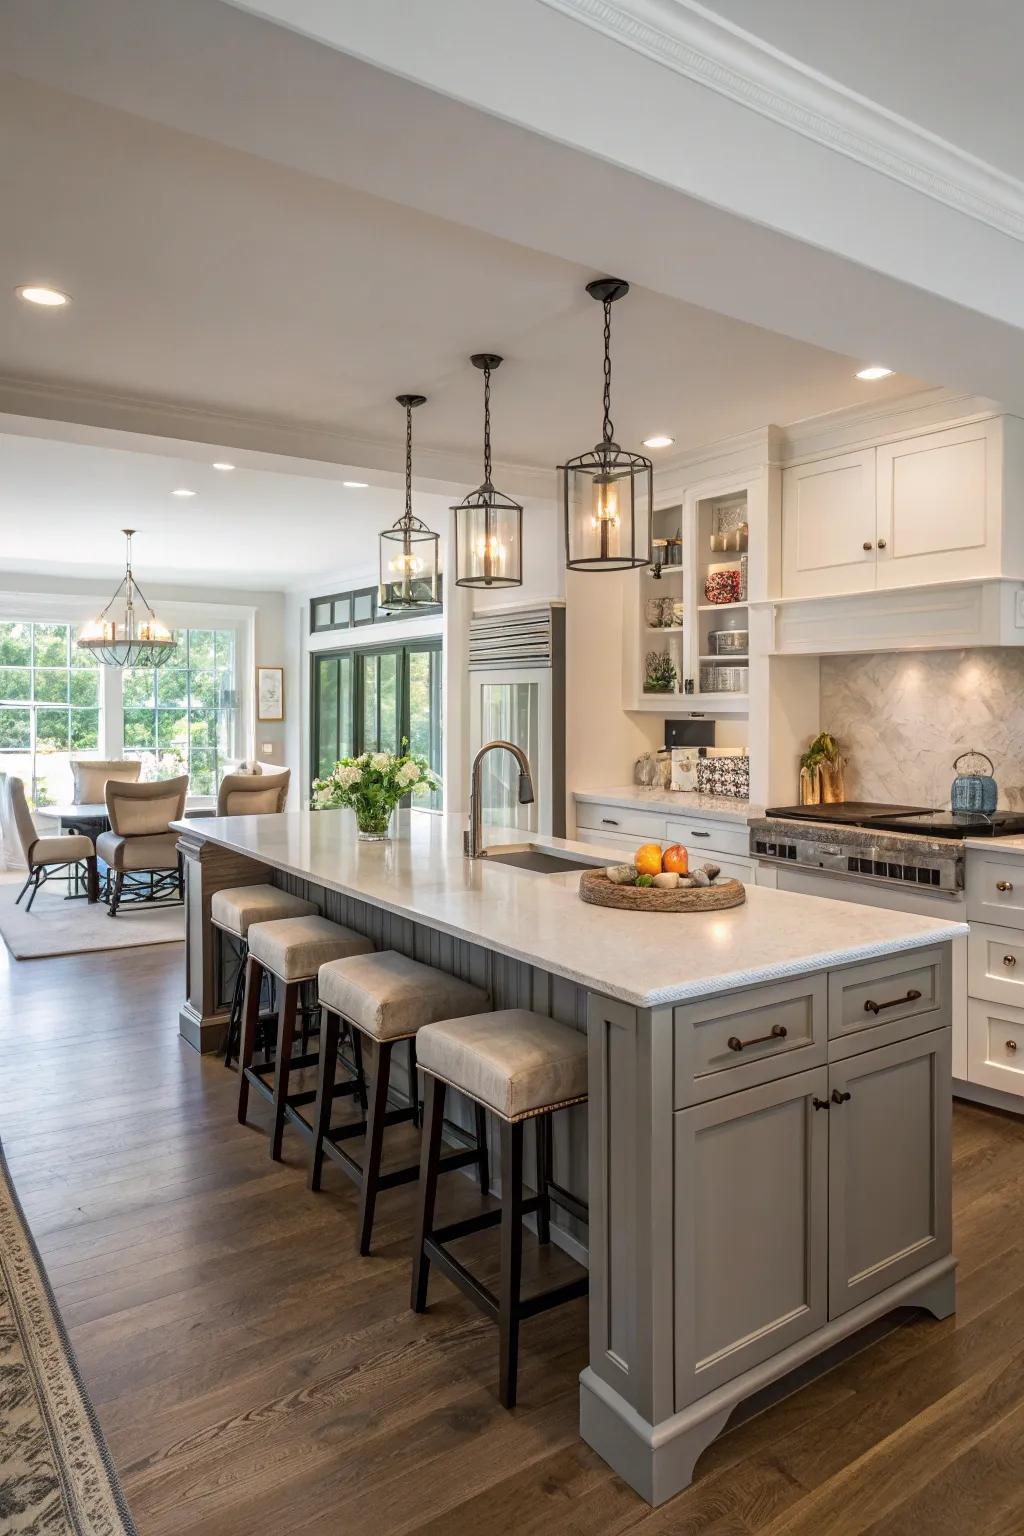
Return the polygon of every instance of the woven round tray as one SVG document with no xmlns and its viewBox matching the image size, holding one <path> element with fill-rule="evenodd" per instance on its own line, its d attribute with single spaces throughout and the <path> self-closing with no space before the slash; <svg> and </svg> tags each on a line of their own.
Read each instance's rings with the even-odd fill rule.
<svg viewBox="0 0 1024 1536">
<path fill-rule="evenodd" d="M 742 883 L 732 878 L 721 878 L 708 887 L 680 887 L 672 890 L 615 884 L 609 880 L 603 868 L 584 872 L 580 877 L 579 894 L 583 902 L 625 910 L 665 912 L 695 912 L 721 910 L 742 904 L 745 900 L 745 889 Z"/>
</svg>

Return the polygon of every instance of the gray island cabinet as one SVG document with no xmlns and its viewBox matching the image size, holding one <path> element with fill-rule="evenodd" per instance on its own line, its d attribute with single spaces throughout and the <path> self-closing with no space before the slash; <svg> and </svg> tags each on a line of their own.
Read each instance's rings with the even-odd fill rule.
<svg viewBox="0 0 1024 1536">
<path fill-rule="evenodd" d="M 230 975 L 209 918 L 211 893 L 226 886 L 271 881 L 314 898 L 326 915 L 406 953 L 487 987 L 495 1007 L 529 1007 L 589 1033 L 589 1103 L 557 1117 L 554 1176 L 589 1204 L 589 1228 L 566 1225 L 552 1235 L 591 1268 L 589 1363 L 581 1375 L 581 1434 L 649 1502 L 658 1504 L 690 1483 L 696 1460 L 741 1402 L 898 1306 L 914 1305 L 943 1318 L 955 1308 L 950 1211 L 951 1013 L 950 940 L 967 932 L 962 924 L 752 887 L 743 907 L 709 914 L 646 914 L 595 908 L 579 902 L 575 871 L 546 875 L 461 855 L 461 818 L 413 815 L 391 844 L 358 844 L 347 813 L 299 813 L 181 822 L 187 903 L 187 996 L 181 1012 L 181 1033 L 201 1049 L 216 1049 L 224 1035 Z M 588 845 L 547 838 L 533 840 L 573 861 L 606 862 L 616 857 Z"/>
</svg>

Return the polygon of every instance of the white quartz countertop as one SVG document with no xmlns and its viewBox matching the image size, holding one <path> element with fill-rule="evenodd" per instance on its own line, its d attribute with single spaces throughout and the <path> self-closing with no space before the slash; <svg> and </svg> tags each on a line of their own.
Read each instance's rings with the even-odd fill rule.
<svg viewBox="0 0 1024 1536">
<path fill-rule="evenodd" d="M 536 966 L 634 1006 L 650 1008 L 918 947 L 968 933 L 963 924 L 748 885 L 746 904 L 726 911 L 695 914 L 639 913 L 589 906 L 579 900 L 576 872 L 544 874 L 462 856 L 463 818 L 404 812 L 402 835 L 386 843 L 357 842 L 352 814 L 344 811 L 305 812 L 174 822 L 177 830 L 247 855 L 267 865 Z M 620 861 L 622 852 L 566 840 L 491 829 L 487 841 L 531 844 L 579 858 L 581 865 Z"/>
<path fill-rule="evenodd" d="M 574 799 L 580 802 L 606 804 L 629 809 L 665 812 L 683 817 L 725 820 L 745 825 L 750 817 L 763 815 L 763 808 L 742 799 L 683 791 L 627 785 L 604 789 L 591 789 L 574 791 Z"/>
<path fill-rule="evenodd" d="M 964 847 L 969 850 L 974 849 L 987 852 L 995 851 L 999 853 L 1024 853 L 1024 835 L 998 837 L 968 838 L 964 840 Z"/>
</svg>

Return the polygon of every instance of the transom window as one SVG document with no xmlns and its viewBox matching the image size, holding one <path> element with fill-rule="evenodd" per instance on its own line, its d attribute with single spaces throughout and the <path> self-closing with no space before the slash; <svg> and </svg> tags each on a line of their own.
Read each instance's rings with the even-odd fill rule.
<svg viewBox="0 0 1024 1536">
<path fill-rule="evenodd" d="M 100 670 L 95 658 L 75 646 L 75 630 L 69 624 L 0 621 L 0 771 L 20 777 L 37 807 L 72 800 L 71 756 L 100 754 Z"/>
<path fill-rule="evenodd" d="M 124 668 L 122 676 L 122 702 L 125 757 L 142 759 L 144 779 L 167 778 L 189 773 L 189 792 L 193 795 L 214 795 L 228 759 L 236 755 L 238 704 L 235 675 L 235 636 L 232 630 L 178 630 L 176 649 L 161 668 Z"/>
</svg>

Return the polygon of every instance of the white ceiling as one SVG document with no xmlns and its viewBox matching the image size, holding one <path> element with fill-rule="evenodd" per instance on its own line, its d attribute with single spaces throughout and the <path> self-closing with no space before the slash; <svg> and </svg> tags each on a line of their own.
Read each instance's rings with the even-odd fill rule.
<svg viewBox="0 0 1024 1536">
<path fill-rule="evenodd" d="M 856 0 L 853 4 L 813 0 L 704 0 L 705 8 L 854 91 L 1012 175 L 1024 179 L 1024 136 L 1021 132 L 1020 66 L 1024 57 L 1024 6 L 1005 0 Z"/>
</svg>

